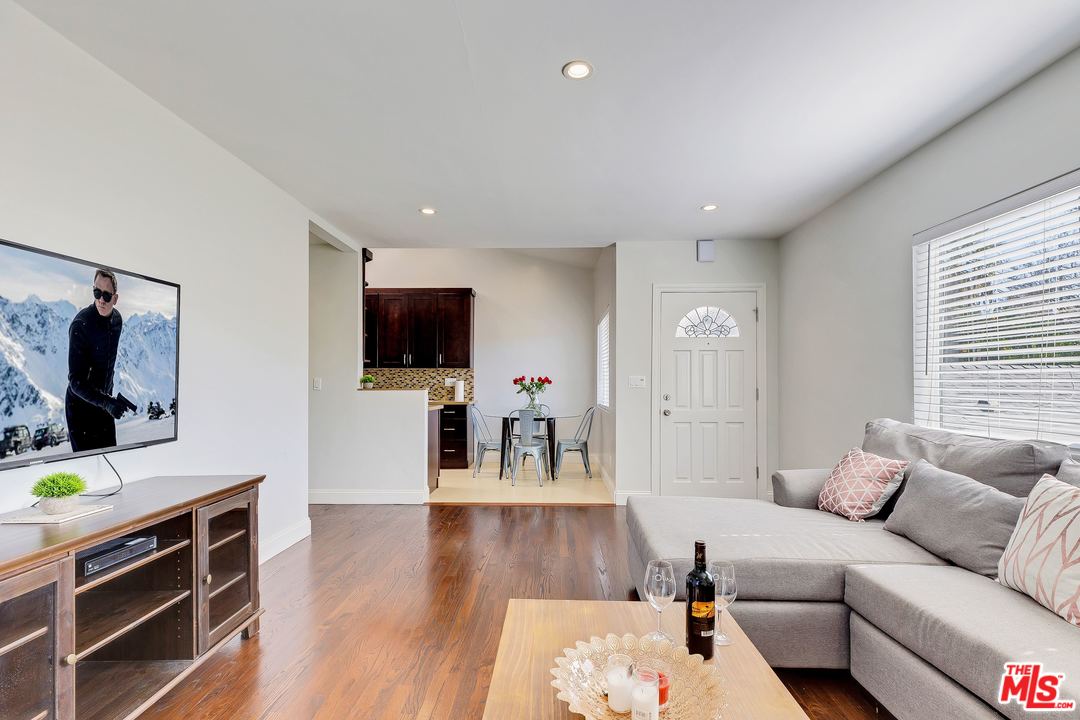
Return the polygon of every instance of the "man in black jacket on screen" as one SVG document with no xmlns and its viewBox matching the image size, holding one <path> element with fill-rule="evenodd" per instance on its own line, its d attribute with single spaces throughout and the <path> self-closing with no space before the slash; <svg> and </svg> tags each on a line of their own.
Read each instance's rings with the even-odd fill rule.
<svg viewBox="0 0 1080 720">
<path fill-rule="evenodd" d="M 115 308 L 118 301 L 117 277 L 111 271 L 99 269 L 95 272 L 93 290 L 95 302 L 76 314 L 69 328 L 69 383 L 66 394 L 66 414 L 72 450 L 76 452 L 113 447 L 116 443 L 116 422 L 127 409 L 125 402 L 113 396 L 113 380 L 118 347 L 123 325 L 122 315 Z"/>
</svg>

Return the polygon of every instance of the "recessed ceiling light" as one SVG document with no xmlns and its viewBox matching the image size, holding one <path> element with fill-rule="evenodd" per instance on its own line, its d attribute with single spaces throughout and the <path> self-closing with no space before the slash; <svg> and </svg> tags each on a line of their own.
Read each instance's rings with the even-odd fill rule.
<svg viewBox="0 0 1080 720">
<path fill-rule="evenodd" d="M 437 214 L 437 209 L 430 207 L 423 207 L 418 210 L 421 214 L 430 216 Z"/>
<path fill-rule="evenodd" d="M 710 212 L 718 210 L 718 205 L 714 204 L 707 204 L 700 207 L 702 211 Z"/>
<path fill-rule="evenodd" d="M 562 73 L 567 79 L 578 80 L 587 78 L 592 74 L 593 70 L 592 66 L 587 62 L 583 60 L 574 60 L 565 64 L 562 68 Z"/>
</svg>

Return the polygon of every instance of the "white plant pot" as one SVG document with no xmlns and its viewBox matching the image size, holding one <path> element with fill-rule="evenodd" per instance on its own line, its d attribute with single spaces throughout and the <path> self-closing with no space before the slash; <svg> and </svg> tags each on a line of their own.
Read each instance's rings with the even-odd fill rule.
<svg viewBox="0 0 1080 720">
<path fill-rule="evenodd" d="M 374 388 L 374 383 L 373 383 L 368 382 L 363 384 L 364 389 L 368 389 L 369 390 Z"/>
<path fill-rule="evenodd" d="M 68 496 L 66 497 L 52 497 L 42 498 L 39 503 L 39 507 L 45 514 L 52 515 L 58 515 L 68 513 L 75 509 L 75 496 Z"/>
</svg>

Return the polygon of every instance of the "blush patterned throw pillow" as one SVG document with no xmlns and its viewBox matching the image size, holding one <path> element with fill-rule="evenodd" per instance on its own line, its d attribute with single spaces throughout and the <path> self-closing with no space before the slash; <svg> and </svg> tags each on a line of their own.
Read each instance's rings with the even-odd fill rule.
<svg viewBox="0 0 1080 720">
<path fill-rule="evenodd" d="M 1065 483 L 1047 474 L 1032 489 L 998 567 L 999 583 L 1022 592 L 1074 625 L 1080 626 L 1080 488 Z"/>
<path fill-rule="evenodd" d="M 859 448 L 854 448 L 846 454 L 832 471 L 819 494 L 818 503 L 819 509 L 837 514 L 854 521 L 862 521 L 877 514 L 901 484 L 903 471 L 908 466 L 908 461 L 885 458 L 865 452 Z"/>
</svg>

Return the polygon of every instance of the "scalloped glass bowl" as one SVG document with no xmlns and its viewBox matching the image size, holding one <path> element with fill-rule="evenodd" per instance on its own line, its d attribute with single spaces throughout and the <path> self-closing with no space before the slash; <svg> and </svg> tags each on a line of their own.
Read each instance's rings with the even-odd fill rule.
<svg viewBox="0 0 1080 720">
<path fill-rule="evenodd" d="M 550 683 L 558 690 L 557 697 L 568 704 L 570 711 L 584 716 L 589 720 L 627 720 L 629 713 L 615 713 L 608 708 L 603 672 L 609 656 L 620 653 L 631 656 L 636 664 L 648 665 L 649 659 L 662 659 L 671 665 L 671 683 L 668 708 L 660 715 L 665 720 L 718 720 L 723 708 L 723 692 L 719 669 L 714 665 L 705 665 L 701 655 L 690 655 L 685 647 L 676 647 L 669 641 L 655 642 L 628 634 L 621 637 L 609 633 L 606 638 L 592 637 L 589 642 L 578 641 L 575 648 L 564 649 L 564 656 L 555 659 L 557 667 L 550 670 L 555 679 Z"/>
</svg>

